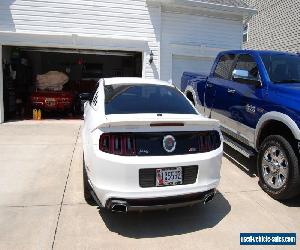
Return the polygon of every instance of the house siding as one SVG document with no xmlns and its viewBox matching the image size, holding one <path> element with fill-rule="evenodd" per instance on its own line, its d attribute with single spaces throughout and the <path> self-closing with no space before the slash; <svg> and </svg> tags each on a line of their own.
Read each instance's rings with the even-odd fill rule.
<svg viewBox="0 0 300 250">
<path fill-rule="evenodd" d="M 159 78 L 159 54 L 160 50 L 159 46 L 160 34 L 160 7 L 152 6 L 148 6 L 145 0 L 136 0 L 132 1 L 124 0 L 106 0 L 92 1 L 70 0 L 66 1 L 56 0 L 6 0 L 0 2 L 0 31 L 7 31 L 21 33 L 33 33 L 51 35 L 58 35 L 75 34 L 79 36 L 84 36 L 106 38 L 137 40 L 142 40 L 147 41 L 148 45 L 146 53 L 153 51 L 155 69 L 151 66 L 145 63 L 144 76 L 150 78 Z"/>
<path fill-rule="evenodd" d="M 244 0 L 249 5 L 255 7 L 259 11 L 256 15 L 252 17 L 249 23 L 248 37 L 248 41 L 244 43 L 243 47 L 248 49 L 269 50 L 276 50 L 294 52 L 300 52 L 300 31 L 299 27 L 300 19 L 300 4 L 299 0 L 268 0 L 264 1 L 256 0 Z"/>
<path fill-rule="evenodd" d="M 162 12 L 162 30 L 161 53 L 161 78 L 164 80 L 171 80 L 172 76 L 172 72 L 170 72 L 173 56 L 179 55 L 184 56 L 200 57 L 210 58 L 212 62 L 216 54 L 222 50 L 233 49 L 237 49 L 241 48 L 242 42 L 242 19 L 238 20 L 223 19 L 215 17 L 201 16 L 193 14 L 166 12 Z"/>
</svg>

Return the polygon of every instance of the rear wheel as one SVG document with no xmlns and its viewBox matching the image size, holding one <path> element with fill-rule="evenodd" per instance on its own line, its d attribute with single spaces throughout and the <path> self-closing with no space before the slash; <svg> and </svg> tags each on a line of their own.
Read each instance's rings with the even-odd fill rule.
<svg viewBox="0 0 300 250">
<path fill-rule="evenodd" d="M 193 96 L 191 92 L 188 92 L 187 94 L 187 98 L 191 101 L 194 106 L 195 106 L 195 102 Z"/>
<path fill-rule="evenodd" d="M 298 159 L 292 147 L 288 141 L 283 137 L 279 135 L 271 135 L 266 138 L 263 142 L 259 151 L 258 158 L 258 171 L 260 184 L 263 190 L 275 199 L 279 200 L 283 200 L 291 198 L 299 194 L 300 180 L 299 174 Z"/>
<path fill-rule="evenodd" d="M 86 168 L 84 158 L 83 156 L 83 183 L 84 193 L 84 197 L 87 203 L 94 206 L 95 202 L 91 194 L 91 189 L 90 185 L 88 181 L 88 177 L 86 172 Z"/>
</svg>

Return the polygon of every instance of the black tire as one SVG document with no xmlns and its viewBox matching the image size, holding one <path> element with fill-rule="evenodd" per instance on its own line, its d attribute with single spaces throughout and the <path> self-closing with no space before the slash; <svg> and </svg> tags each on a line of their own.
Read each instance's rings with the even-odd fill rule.
<svg viewBox="0 0 300 250">
<path fill-rule="evenodd" d="M 193 106 L 195 106 L 196 105 L 194 99 L 192 98 L 190 98 L 191 103 L 192 101 Z"/>
<path fill-rule="evenodd" d="M 84 193 L 84 197 L 86 201 L 89 205 L 95 205 L 95 202 L 92 195 L 91 194 L 91 189 L 90 185 L 88 181 L 88 178 L 86 170 L 84 158 L 83 159 L 83 183 Z"/>
<path fill-rule="evenodd" d="M 193 106 L 195 106 L 195 103 L 192 93 L 188 92 L 187 94 L 187 98 L 192 102 Z"/>
<path fill-rule="evenodd" d="M 273 198 L 277 200 L 286 200 L 292 198 L 300 193 L 300 186 L 299 165 L 298 159 L 290 143 L 283 137 L 279 135 L 271 135 L 266 138 L 263 142 L 259 150 L 257 162 L 258 173 L 259 177 L 259 183 L 262 189 L 269 195 Z M 267 172 L 263 166 L 263 157 L 266 155 L 270 156 L 270 147 L 279 149 L 272 155 L 275 157 L 281 152 L 287 161 L 286 167 L 286 177 L 279 188 L 272 187 L 272 183 L 269 185 L 265 179 L 266 174 Z M 275 182 L 276 178 L 271 176 L 271 182 Z M 269 166 L 266 163 L 264 166 Z"/>
</svg>

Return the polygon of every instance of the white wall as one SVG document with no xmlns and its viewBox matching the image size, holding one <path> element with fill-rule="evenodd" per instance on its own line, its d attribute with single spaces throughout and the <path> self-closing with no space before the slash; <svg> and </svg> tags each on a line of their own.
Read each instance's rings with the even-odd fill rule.
<svg viewBox="0 0 300 250">
<path fill-rule="evenodd" d="M 75 34 L 79 36 L 98 38 L 109 38 L 128 40 L 142 40 L 147 41 L 147 45 L 145 49 L 145 61 L 144 76 L 150 78 L 158 78 L 160 69 L 159 60 L 160 20 L 160 7 L 148 6 L 145 0 L 137 0 L 133 1 L 123 0 L 70 0 L 66 1 L 58 0 L 0 0 L 0 31 L 10 31 L 20 33 L 35 33 L 49 35 L 70 35 Z M 151 49 L 154 54 L 154 62 L 152 66 L 146 63 Z M 90 45 L 95 47 L 93 40 Z"/>
<path fill-rule="evenodd" d="M 185 56 L 181 56 L 173 55 L 172 60 L 172 81 L 180 90 L 181 88 L 181 79 L 183 72 L 187 71 L 200 73 L 207 74 L 210 72 L 214 60 L 213 58 L 205 57 Z"/>
<path fill-rule="evenodd" d="M 212 61 L 216 55 L 220 50 L 235 49 L 241 48 L 242 36 L 241 32 L 242 26 L 242 20 L 236 20 L 224 19 L 215 17 L 203 16 L 192 14 L 177 13 L 169 12 L 162 12 L 162 30 L 161 53 L 161 79 L 166 80 L 172 80 L 172 58 L 177 55 L 180 56 L 188 56 L 202 58 L 200 57 L 211 58 Z"/>
</svg>

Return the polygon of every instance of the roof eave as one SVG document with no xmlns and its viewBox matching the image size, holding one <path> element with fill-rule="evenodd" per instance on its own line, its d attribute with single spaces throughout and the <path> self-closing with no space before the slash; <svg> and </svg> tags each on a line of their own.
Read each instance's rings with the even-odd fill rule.
<svg viewBox="0 0 300 250">
<path fill-rule="evenodd" d="M 204 2 L 197 1 L 193 0 L 147 0 L 148 3 L 159 4 L 164 6 L 168 6 L 184 8 L 190 9 L 191 8 L 195 9 L 196 8 L 201 9 L 205 9 L 217 11 L 220 11 L 228 13 L 238 14 L 244 17 L 244 18 L 248 18 L 251 16 L 255 15 L 257 12 L 257 10 L 253 8 L 249 7 L 245 8 L 246 7 L 235 6 L 231 6 L 219 4 Z"/>
</svg>

